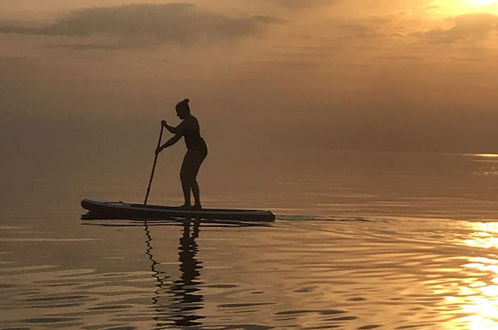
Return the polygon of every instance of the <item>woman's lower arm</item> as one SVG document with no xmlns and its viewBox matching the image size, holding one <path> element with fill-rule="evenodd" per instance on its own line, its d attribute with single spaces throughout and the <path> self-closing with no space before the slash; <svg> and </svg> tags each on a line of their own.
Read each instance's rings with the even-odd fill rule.
<svg viewBox="0 0 498 330">
<path fill-rule="evenodd" d="M 181 136 L 175 135 L 175 136 L 171 138 L 161 146 L 161 149 L 164 149 L 174 144 L 179 140 Z"/>
<path fill-rule="evenodd" d="M 176 134 L 176 128 L 172 126 L 166 124 L 166 126 L 165 126 L 169 132 L 174 133 L 172 134 Z"/>
</svg>

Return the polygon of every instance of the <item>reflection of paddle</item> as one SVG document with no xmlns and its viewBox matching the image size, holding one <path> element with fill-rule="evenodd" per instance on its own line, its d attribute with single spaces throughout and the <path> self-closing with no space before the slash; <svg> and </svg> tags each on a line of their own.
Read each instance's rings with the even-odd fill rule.
<svg viewBox="0 0 498 330">
<path fill-rule="evenodd" d="M 193 223 L 193 230 L 192 235 L 190 229 L 192 222 L 190 218 L 183 219 L 183 233 L 179 240 L 179 244 L 178 251 L 180 276 L 176 281 L 171 281 L 168 274 L 159 270 L 160 262 L 156 261 L 153 256 L 152 237 L 148 221 L 143 222 L 145 234 L 145 253 L 151 263 L 150 268 L 152 275 L 156 281 L 154 295 L 152 302 L 155 308 L 157 315 L 152 318 L 157 321 L 157 328 L 173 325 L 184 327 L 197 326 L 202 326 L 200 320 L 205 316 L 199 315 L 194 311 L 202 309 L 204 298 L 198 285 L 202 282 L 198 279 L 202 268 L 202 262 L 196 259 L 198 248 L 195 240 L 199 235 L 200 227 L 200 223 L 199 219 L 195 219 Z M 168 301 L 161 301 L 161 298 L 166 298 Z M 174 299 L 169 300 L 170 296 Z"/>
<path fill-rule="evenodd" d="M 151 174 L 148 186 L 145 198 L 144 205 L 147 205 L 147 202 L 151 186 L 154 174 L 157 161 L 158 157 L 158 153 L 156 151 Z M 162 138 L 163 130 L 164 128 L 162 124 L 161 123 L 161 128 L 157 146 L 156 150 L 160 147 Z"/>
</svg>

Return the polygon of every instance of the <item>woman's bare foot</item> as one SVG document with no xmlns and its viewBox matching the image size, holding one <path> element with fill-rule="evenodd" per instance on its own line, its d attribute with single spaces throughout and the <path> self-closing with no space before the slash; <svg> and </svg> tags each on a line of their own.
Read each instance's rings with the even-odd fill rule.
<svg viewBox="0 0 498 330">
<path fill-rule="evenodd" d="M 201 204 L 195 204 L 192 208 L 192 209 L 197 210 L 201 210 L 202 208 Z"/>
<path fill-rule="evenodd" d="M 180 209 L 192 209 L 192 206 L 188 204 L 182 204 L 184 205 L 177 207 Z"/>
</svg>

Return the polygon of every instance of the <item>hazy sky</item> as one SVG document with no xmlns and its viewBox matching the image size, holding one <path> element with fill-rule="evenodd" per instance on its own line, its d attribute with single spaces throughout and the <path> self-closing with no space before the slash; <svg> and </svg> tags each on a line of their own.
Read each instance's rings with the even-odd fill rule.
<svg viewBox="0 0 498 330">
<path fill-rule="evenodd" d="M 176 123 L 173 105 L 185 97 L 190 97 L 193 111 L 200 118 L 208 142 L 253 145 L 255 151 L 266 141 L 268 146 L 284 148 L 424 150 L 439 151 L 498 152 L 498 100 L 496 89 L 498 82 L 498 1 L 482 0 L 236 0 L 164 1 L 72 0 L 0 0 L 0 126 L 10 139 L 1 146 L 12 145 L 12 141 L 53 138 L 82 143 L 90 134 L 110 143 L 122 134 L 132 141 L 149 141 L 162 117 Z"/>
</svg>

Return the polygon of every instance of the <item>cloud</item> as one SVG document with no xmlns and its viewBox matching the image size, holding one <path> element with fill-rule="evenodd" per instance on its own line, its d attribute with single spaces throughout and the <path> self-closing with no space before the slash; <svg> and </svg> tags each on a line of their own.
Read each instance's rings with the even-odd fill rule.
<svg viewBox="0 0 498 330">
<path fill-rule="evenodd" d="M 83 50 L 85 51 L 90 50 L 88 51 L 94 50 L 98 51 L 103 50 L 107 51 L 118 50 L 122 50 L 122 46 L 118 45 L 101 44 L 95 43 L 84 43 L 82 44 L 76 43 L 74 44 L 60 44 L 50 45 L 49 48 L 56 49 L 72 50 L 79 51 Z"/>
<path fill-rule="evenodd" d="M 406 55 L 389 55 L 387 56 L 377 56 L 378 59 L 390 61 L 421 61 L 423 58 L 419 56 L 415 56 L 411 55 L 412 56 Z"/>
<path fill-rule="evenodd" d="M 340 0 L 261 0 L 266 2 L 273 3 L 286 7 L 312 7 L 324 5 L 331 4 L 338 2 Z"/>
<path fill-rule="evenodd" d="M 164 43 L 187 44 L 202 41 L 211 42 L 221 40 L 241 38 L 257 34 L 268 25 L 278 20 L 265 16 L 241 17 L 230 17 L 203 9 L 191 4 L 179 3 L 171 3 L 169 4 L 136 4 L 119 6 L 84 9 L 73 12 L 49 25 L 38 27 L 33 27 L 22 25 L 0 24 L 0 33 L 10 33 L 55 36 L 80 37 L 101 36 L 110 37 L 126 43 L 138 43 L 153 44 Z"/>
<path fill-rule="evenodd" d="M 351 23 L 338 24 L 336 29 L 342 33 L 344 37 L 356 39 L 374 39 L 383 36 L 383 34 L 377 31 L 373 25 L 374 24 L 369 24 L 355 23 L 351 22 Z"/>
<path fill-rule="evenodd" d="M 453 43 L 461 41 L 469 41 L 482 40 L 494 32 L 498 32 L 498 16 L 490 14 L 471 14 L 454 17 L 449 20 L 454 24 L 450 29 L 437 29 L 429 31 L 424 34 L 425 39 L 432 43 Z"/>
</svg>

